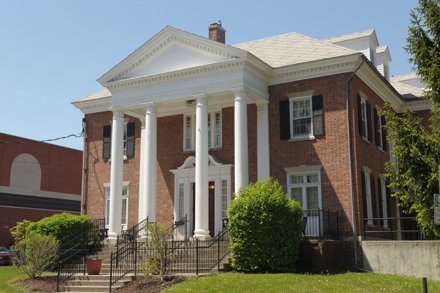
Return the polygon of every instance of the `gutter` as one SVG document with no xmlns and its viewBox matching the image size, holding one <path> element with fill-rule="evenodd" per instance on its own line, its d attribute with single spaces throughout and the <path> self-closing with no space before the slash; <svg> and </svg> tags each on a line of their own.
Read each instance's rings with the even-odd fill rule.
<svg viewBox="0 0 440 293">
<path fill-rule="evenodd" d="M 85 215 L 87 212 L 86 206 L 88 181 L 88 175 L 87 177 L 88 169 L 88 147 L 87 126 L 87 121 L 84 117 L 82 120 L 83 126 L 83 149 L 82 176 L 82 180 L 81 201 L 81 215 Z"/>
<path fill-rule="evenodd" d="M 349 177 L 350 189 L 352 205 L 352 216 L 353 238 L 353 244 L 355 263 L 355 268 L 358 270 L 364 270 L 358 267 L 357 252 L 357 246 L 356 242 L 357 238 L 356 219 L 355 214 L 356 216 L 355 209 L 356 208 L 355 201 L 354 191 L 353 176 L 353 157 L 352 155 L 353 151 L 351 121 L 351 113 L 350 109 L 351 105 L 350 100 L 350 82 L 357 72 L 362 66 L 365 62 L 365 58 L 362 58 L 362 61 L 356 69 L 352 73 L 348 78 L 345 83 L 346 106 L 347 114 L 348 141 L 349 153 Z"/>
</svg>

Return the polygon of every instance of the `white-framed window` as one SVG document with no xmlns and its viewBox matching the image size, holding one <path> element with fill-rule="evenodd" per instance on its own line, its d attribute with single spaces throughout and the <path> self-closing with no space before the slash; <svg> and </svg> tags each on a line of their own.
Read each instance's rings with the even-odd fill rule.
<svg viewBox="0 0 440 293">
<path fill-rule="evenodd" d="M 208 147 L 212 149 L 215 148 L 221 148 L 222 144 L 222 126 L 221 111 L 208 112 Z M 183 151 L 193 151 L 195 148 L 195 135 L 196 115 L 184 115 L 184 126 L 183 135 L 184 139 L 183 144 Z"/>
<path fill-rule="evenodd" d="M 372 187 L 371 180 L 371 171 L 368 167 L 363 167 L 364 184 L 365 194 L 366 211 L 367 213 L 366 218 L 368 219 L 366 224 L 371 226 L 374 225 L 373 219 L 373 209 L 372 194 L 371 185 Z"/>
<path fill-rule="evenodd" d="M 124 122 L 123 140 L 123 156 L 125 160 L 127 157 L 127 143 L 128 139 L 127 141 L 128 135 L 128 122 Z"/>
<path fill-rule="evenodd" d="M 377 109 L 376 112 L 377 112 L 376 119 L 376 133 L 377 131 L 376 140 L 376 144 L 379 148 L 383 150 L 383 138 L 382 140 L 383 135 L 383 131 L 385 131 L 383 128 L 382 121 L 383 121 L 382 117 L 381 110 Z"/>
<path fill-rule="evenodd" d="M 306 97 L 297 97 L 289 99 L 290 103 L 290 139 L 310 137 L 313 136 L 313 130 L 312 99 L 311 95 Z"/>
<path fill-rule="evenodd" d="M 221 183 L 221 202 L 222 208 L 221 213 L 222 219 L 226 218 L 226 213 L 228 206 L 228 181 L 226 180 L 222 180 Z"/>
<path fill-rule="evenodd" d="M 368 104 L 366 100 L 367 99 L 361 98 L 360 101 L 360 121 L 358 121 L 362 124 L 361 127 L 361 135 L 364 139 L 368 140 L 369 139 L 368 134 L 368 127 L 369 127 L 367 111 Z"/>
<path fill-rule="evenodd" d="M 316 210 L 321 209 L 321 192 L 320 171 L 308 171 L 310 172 L 289 173 L 287 176 L 288 193 L 290 198 L 300 202 L 304 210 Z"/>
<path fill-rule="evenodd" d="M 184 206 L 185 198 L 185 187 L 184 183 L 179 183 L 178 197 L 177 220 L 181 220 L 185 215 L 185 204 Z"/>
<path fill-rule="evenodd" d="M 127 229 L 128 217 L 128 202 L 129 190 L 128 186 L 123 186 L 122 193 L 121 215 L 121 229 L 123 230 Z M 105 199 L 105 207 L 104 211 L 105 221 L 105 225 L 108 226 L 109 224 L 110 202 L 110 188 L 108 185 L 104 187 Z"/>
<path fill-rule="evenodd" d="M 388 219 L 388 215 L 387 198 L 386 181 L 384 176 L 382 174 L 380 177 L 380 187 L 381 191 L 382 211 L 382 217 L 384 218 L 383 223 L 383 227 L 385 228 L 389 228 Z"/>
</svg>

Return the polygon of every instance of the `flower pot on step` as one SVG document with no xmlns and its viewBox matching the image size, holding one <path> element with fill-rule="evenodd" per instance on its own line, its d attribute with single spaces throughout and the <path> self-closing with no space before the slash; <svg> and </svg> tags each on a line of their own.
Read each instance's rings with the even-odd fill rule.
<svg viewBox="0 0 440 293">
<path fill-rule="evenodd" d="M 98 275 L 100 272 L 101 267 L 102 263 L 102 259 L 94 259 L 88 258 L 86 262 L 86 266 L 88 275 Z"/>
</svg>

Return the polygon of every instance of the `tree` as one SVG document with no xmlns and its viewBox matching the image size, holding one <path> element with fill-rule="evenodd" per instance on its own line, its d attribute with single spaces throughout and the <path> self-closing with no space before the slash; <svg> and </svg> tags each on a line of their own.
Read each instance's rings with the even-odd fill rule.
<svg viewBox="0 0 440 293">
<path fill-rule="evenodd" d="M 393 145 L 393 154 L 396 159 L 396 162 L 387 162 L 386 166 L 387 176 L 390 181 L 390 186 L 394 191 L 393 196 L 398 198 L 402 209 L 407 214 L 415 214 L 417 222 L 428 238 L 440 238 L 440 229 L 434 225 L 433 216 L 433 194 L 438 192 L 438 162 L 440 162 L 440 142 L 438 138 L 422 127 L 420 118 L 416 117 L 412 112 L 408 111 L 400 115 L 396 114 L 391 108 L 389 104 L 387 104 L 384 111 L 388 133 L 388 139 Z"/>
<path fill-rule="evenodd" d="M 301 223 L 303 212 L 300 203 L 290 199 L 283 191 L 281 185 L 272 179 L 268 179 L 251 184 L 239 191 L 238 198 L 233 201 L 227 212 L 228 220 L 228 228 L 232 258 L 232 267 L 237 270 L 248 272 L 269 272 L 294 271 L 299 248 L 299 244 L 301 236 Z"/>
<path fill-rule="evenodd" d="M 397 115 L 388 105 L 385 112 L 386 128 L 389 134 L 387 139 L 393 146 L 393 154 L 396 159 L 394 163 L 389 162 L 386 166 L 387 176 L 391 180 L 390 187 L 394 189 L 394 196 L 399 199 L 403 212 L 407 214 L 415 214 L 419 225 L 428 237 L 440 238 L 440 229 L 434 225 L 433 206 L 433 194 L 439 191 L 438 184 L 438 166 L 440 162 L 440 0 L 419 0 L 419 5 L 410 12 L 411 22 L 408 32 L 406 51 L 411 55 L 410 60 L 414 65 L 417 75 L 426 87 L 424 98 L 431 100 L 432 107 L 431 130 L 424 129 L 421 125 L 421 121 L 412 113 L 408 111 L 401 115 Z"/>
</svg>

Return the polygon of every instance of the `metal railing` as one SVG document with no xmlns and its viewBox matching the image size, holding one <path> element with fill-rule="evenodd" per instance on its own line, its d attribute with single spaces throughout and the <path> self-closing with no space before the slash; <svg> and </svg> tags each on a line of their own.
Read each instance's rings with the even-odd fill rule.
<svg viewBox="0 0 440 293">
<path fill-rule="evenodd" d="M 424 240 L 425 237 L 417 223 L 415 217 L 389 217 L 385 218 L 364 218 L 364 236 L 365 240 Z"/>
<path fill-rule="evenodd" d="M 97 219 L 89 226 L 83 226 L 83 229 L 87 229 L 87 233 L 84 238 L 85 233 L 81 233 L 80 235 L 72 234 L 68 235 L 60 240 L 59 258 L 57 270 L 57 293 L 62 289 L 61 285 L 71 279 L 74 274 L 79 273 L 85 274 L 85 262 L 87 255 L 88 255 L 96 250 L 100 249 L 100 243 L 106 235 L 107 231 L 105 228 L 105 223 L 104 219 Z"/>
<path fill-rule="evenodd" d="M 112 286 L 128 274 L 133 273 L 137 276 L 138 262 L 138 253 L 143 243 L 137 240 L 146 234 L 145 227 L 150 223 L 147 218 L 134 225 L 129 229 L 124 231 L 117 237 L 116 248 L 115 252 L 111 253 L 110 262 L 110 270 L 109 293 L 112 289 Z"/>
<path fill-rule="evenodd" d="M 339 217 L 337 212 L 326 211 L 318 209 L 311 209 L 309 210 L 304 210 L 303 213 L 303 223 L 302 221 L 303 237 L 305 239 L 317 239 L 321 240 L 326 239 L 339 239 Z"/>
</svg>

